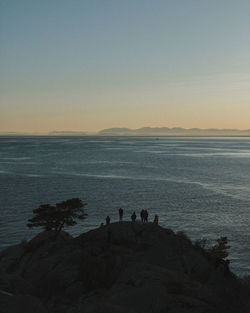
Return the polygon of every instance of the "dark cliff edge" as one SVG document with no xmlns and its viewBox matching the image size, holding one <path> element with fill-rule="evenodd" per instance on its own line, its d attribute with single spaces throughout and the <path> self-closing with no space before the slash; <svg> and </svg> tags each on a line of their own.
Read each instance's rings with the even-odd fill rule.
<svg viewBox="0 0 250 313">
<path fill-rule="evenodd" d="M 186 313 L 190 312 L 199 313 L 245 313 L 250 312 L 250 284 L 235 276 L 230 270 L 226 264 L 218 262 L 205 253 L 203 249 L 194 245 L 184 234 L 176 234 L 172 231 L 150 223 L 145 224 L 125 222 L 111 224 L 88 232 L 74 238 L 65 232 L 61 232 L 57 237 L 53 231 L 46 231 L 39 234 L 29 242 L 24 242 L 6 249 L 0 253 L 0 313 L 81 313 Z"/>
</svg>

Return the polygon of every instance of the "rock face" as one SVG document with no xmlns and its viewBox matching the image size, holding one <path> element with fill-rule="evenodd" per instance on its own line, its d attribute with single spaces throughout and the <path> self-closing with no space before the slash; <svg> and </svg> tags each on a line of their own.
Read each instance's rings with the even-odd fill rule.
<svg viewBox="0 0 250 313">
<path fill-rule="evenodd" d="M 60 313 L 117 313 L 224 313 L 245 313 L 250 312 L 250 289 L 248 284 L 244 284 L 240 279 L 233 275 L 225 264 L 216 262 L 200 248 L 196 246 L 183 234 L 176 234 L 172 231 L 150 223 L 144 224 L 125 222 L 121 222 L 102 227 L 83 234 L 76 238 L 72 238 L 69 234 L 62 232 L 58 235 L 51 231 L 42 232 L 29 242 L 8 248 L 0 253 L 0 312 L 5 313 Z"/>
</svg>

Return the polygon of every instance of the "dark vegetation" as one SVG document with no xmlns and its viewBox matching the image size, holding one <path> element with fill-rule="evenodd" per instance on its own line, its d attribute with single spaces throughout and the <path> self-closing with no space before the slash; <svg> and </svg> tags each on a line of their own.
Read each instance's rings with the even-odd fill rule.
<svg viewBox="0 0 250 313">
<path fill-rule="evenodd" d="M 229 269 L 228 266 L 231 260 L 227 259 L 227 258 L 229 254 L 228 250 L 230 247 L 230 245 L 228 245 L 228 241 L 227 237 L 221 237 L 216 240 L 216 244 L 213 245 L 208 243 L 208 239 L 204 238 L 196 240 L 193 244 L 192 240 L 183 232 L 181 231 L 177 232 L 177 236 L 181 237 L 186 244 L 192 245 L 194 248 L 201 252 L 204 256 L 210 260 L 216 262 L 214 263 L 219 264 L 220 263 L 225 265 L 225 267 Z"/>
<path fill-rule="evenodd" d="M 55 205 L 45 204 L 40 205 L 38 209 L 32 210 L 35 215 L 33 218 L 29 219 L 27 225 L 29 228 L 36 227 L 43 227 L 46 231 L 53 230 L 59 232 L 63 229 L 65 225 L 68 226 L 73 226 L 77 223 L 75 219 L 84 219 L 87 215 L 84 211 L 84 207 L 88 204 L 83 202 L 78 198 L 74 198 L 64 201 L 60 202 Z"/>
<path fill-rule="evenodd" d="M 227 258 L 229 254 L 228 250 L 230 247 L 230 245 L 228 245 L 228 241 L 227 237 L 221 237 L 216 240 L 217 243 L 214 245 L 209 245 L 207 239 L 202 239 L 195 241 L 195 246 L 201 249 L 204 253 L 204 254 L 221 262 L 225 262 L 227 264 L 231 263 L 230 262 L 229 258 L 228 260 Z"/>
</svg>

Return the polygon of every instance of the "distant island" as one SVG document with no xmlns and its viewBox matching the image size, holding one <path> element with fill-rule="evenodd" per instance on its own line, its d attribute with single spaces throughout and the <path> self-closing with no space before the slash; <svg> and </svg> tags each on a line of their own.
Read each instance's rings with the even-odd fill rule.
<svg viewBox="0 0 250 313">
<path fill-rule="evenodd" d="M 37 132 L 27 133 L 29 132 L 0 132 L 0 136 L 133 136 L 158 137 L 163 136 L 172 137 L 176 136 L 177 137 L 213 137 L 250 137 L 250 129 L 245 130 L 235 129 L 220 129 L 212 128 L 208 129 L 192 128 L 188 129 L 179 127 L 174 128 L 164 127 L 144 127 L 136 129 L 124 128 L 109 128 L 101 130 L 97 132 L 79 131 L 53 131 L 45 133 Z"/>
</svg>

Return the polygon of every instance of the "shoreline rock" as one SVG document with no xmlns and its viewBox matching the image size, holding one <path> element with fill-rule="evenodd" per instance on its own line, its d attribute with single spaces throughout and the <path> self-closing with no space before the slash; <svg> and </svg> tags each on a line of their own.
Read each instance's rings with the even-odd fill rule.
<svg viewBox="0 0 250 313">
<path fill-rule="evenodd" d="M 172 230 L 161 227 L 152 223 L 143 224 L 128 222 L 118 222 L 89 231 L 75 238 L 62 231 L 58 236 L 52 231 L 45 231 L 39 234 L 29 242 L 10 247 L 0 253 L 0 311 L 4 313 L 30 312 L 53 313 L 61 312 L 70 313 L 116 313 L 186 313 L 190 312 L 201 313 L 240 313 L 250 312 L 250 288 L 249 284 L 244 283 L 227 268 L 225 264 L 216 262 L 200 248 L 196 246 L 183 234 L 175 234 Z M 1 290 L 14 295 L 12 296 L 1 293 Z"/>
</svg>

